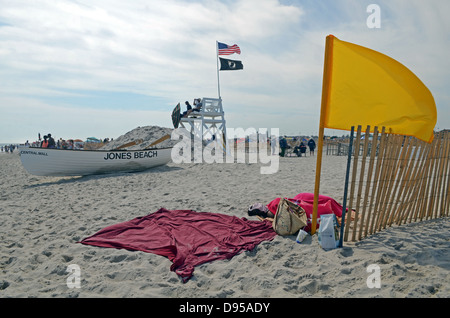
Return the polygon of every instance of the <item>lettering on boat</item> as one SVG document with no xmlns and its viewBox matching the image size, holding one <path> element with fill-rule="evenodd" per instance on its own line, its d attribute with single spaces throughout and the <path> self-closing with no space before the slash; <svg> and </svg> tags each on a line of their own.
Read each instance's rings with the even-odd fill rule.
<svg viewBox="0 0 450 318">
<path fill-rule="evenodd" d="M 157 151 L 155 150 L 149 150 L 151 151 L 146 151 L 126 152 L 108 152 L 104 158 L 104 160 L 129 160 L 133 158 L 136 159 L 140 159 L 157 157 Z"/>
<path fill-rule="evenodd" d="M 48 156 L 48 154 L 46 152 L 40 151 L 25 150 L 21 150 L 20 154 L 22 155 L 23 154 L 35 155 Z"/>
</svg>

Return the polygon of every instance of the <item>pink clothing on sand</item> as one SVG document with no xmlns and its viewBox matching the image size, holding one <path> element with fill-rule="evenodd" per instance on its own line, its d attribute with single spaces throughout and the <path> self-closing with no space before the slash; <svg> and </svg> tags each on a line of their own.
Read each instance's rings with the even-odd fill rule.
<svg viewBox="0 0 450 318">
<path fill-rule="evenodd" d="M 320 225 L 320 216 L 324 214 L 334 214 L 338 217 L 342 217 L 342 211 L 343 207 L 337 201 L 330 197 L 322 195 L 319 195 L 318 201 L 317 226 L 318 229 Z M 304 230 L 308 232 L 311 230 L 311 224 L 313 208 L 314 198 L 314 193 L 301 193 L 292 198 L 287 198 L 288 200 L 293 202 L 301 206 L 305 211 L 307 218 L 308 223 Z M 280 198 L 276 198 L 270 202 L 267 206 L 270 211 L 274 214 L 276 214 Z"/>
</svg>

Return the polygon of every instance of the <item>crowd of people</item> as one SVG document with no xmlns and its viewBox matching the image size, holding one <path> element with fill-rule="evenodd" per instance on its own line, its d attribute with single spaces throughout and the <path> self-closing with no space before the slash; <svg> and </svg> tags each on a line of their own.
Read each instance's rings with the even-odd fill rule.
<svg viewBox="0 0 450 318">
<path fill-rule="evenodd" d="M 13 151 L 19 146 L 12 144 L 8 145 L 5 145 L 0 147 L 0 151 L 3 152 L 9 153 L 13 153 Z"/>
<path fill-rule="evenodd" d="M 307 141 L 304 137 L 304 139 L 300 141 L 300 144 L 294 146 L 293 149 L 293 153 L 299 157 L 304 156 L 306 156 L 307 147 L 308 149 L 309 147 L 310 155 L 314 155 L 314 151 L 316 147 L 316 144 L 313 138 L 309 138 Z M 280 150 L 281 150 L 279 154 L 281 157 L 285 157 L 287 153 L 286 153 L 288 149 L 292 148 L 288 143 L 286 137 L 287 136 L 284 136 L 280 138 L 279 143 Z M 301 138 L 299 137 L 294 137 L 294 142 L 296 143 L 298 142 L 297 138 Z"/>
<path fill-rule="evenodd" d="M 50 133 L 41 137 L 40 132 L 38 135 L 38 140 L 30 143 L 27 139 L 26 144 L 20 144 L 21 146 L 39 148 L 64 149 L 73 150 L 71 149 L 80 150 L 85 149 L 85 145 L 87 147 L 94 141 L 89 141 L 89 138 L 86 143 L 78 139 L 71 139 L 65 140 L 61 138 L 55 140 Z M 0 153 L 13 153 L 15 149 L 19 149 L 19 144 L 11 144 L 9 145 L 4 145 L 0 146 Z M 106 138 L 102 140 L 96 140 L 100 146 L 114 140 L 111 138 Z"/>
<path fill-rule="evenodd" d="M 43 148 L 57 148 L 56 145 L 56 143 L 54 139 L 51 135 L 52 134 L 47 134 L 49 135 L 44 135 L 43 138 L 44 140 L 41 142 L 40 147 Z"/>
<path fill-rule="evenodd" d="M 38 141 L 34 142 L 29 146 L 34 147 L 42 148 L 61 149 L 73 150 L 74 149 L 79 150 L 84 149 L 84 142 L 79 140 L 75 140 L 71 139 L 65 140 L 61 138 L 55 141 L 55 140 L 50 133 L 41 137 L 40 132 L 38 135 Z M 109 138 L 105 138 L 103 141 L 99 140 L 98 141 L 104 144 L 109 142 L 110 140 Z"/>
</svg>

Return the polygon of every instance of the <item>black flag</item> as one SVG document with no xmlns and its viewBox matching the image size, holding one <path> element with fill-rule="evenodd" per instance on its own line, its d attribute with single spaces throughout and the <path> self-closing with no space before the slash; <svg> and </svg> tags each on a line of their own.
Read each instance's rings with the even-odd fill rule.
<svg viewBox="0 0 450 318">
<path fill-rule="evenodd" d="M 238 70 L 243 69 L 243 65 L 241 61 L 227 59 L 221 58 L 219 56 L 221 66 L 220 69 L 221 70 Z"/>
</svg>

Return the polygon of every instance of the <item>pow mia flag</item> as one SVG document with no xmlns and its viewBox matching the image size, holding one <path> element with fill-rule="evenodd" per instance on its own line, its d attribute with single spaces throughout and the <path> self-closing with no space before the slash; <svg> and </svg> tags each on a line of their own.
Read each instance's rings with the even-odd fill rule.
<svg viewBox="0 0 450 318">
<path fill-rule="evenodd" d="M 219 56 L 220 63 L 221 65 L 220 70 L 239 70 L 243 69 L 243 65 L 241 61 L 227 59 L 221 58 Z"/>
</svg>

